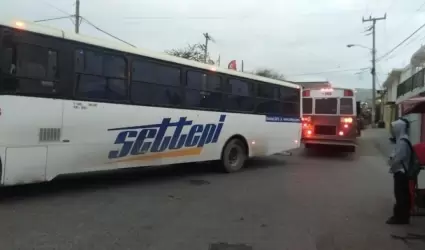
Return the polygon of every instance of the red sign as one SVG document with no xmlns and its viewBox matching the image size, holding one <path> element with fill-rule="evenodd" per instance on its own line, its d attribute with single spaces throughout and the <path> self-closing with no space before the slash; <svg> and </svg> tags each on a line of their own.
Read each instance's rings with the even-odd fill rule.
<svg viewBox="0 0 425 250">
<path fill-rule="evenodd" d="M 237 70 L 237 67 L 236 60 L 232 60 L 228 65 L 228 69 Z"/>
</svg>

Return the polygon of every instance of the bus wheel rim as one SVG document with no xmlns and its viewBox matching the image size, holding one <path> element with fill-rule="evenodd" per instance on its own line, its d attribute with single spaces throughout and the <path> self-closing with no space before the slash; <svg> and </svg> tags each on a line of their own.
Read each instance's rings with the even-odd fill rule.
<svg viewBox="0 0 425 250">
<path fill-rule="evenodd" d="M 233 167 L 237 166 L 240 160 L 240 149 L 237 147 L 232 147 L 229 152 L 228 157 L 228 161 L 229 165 Z"/>
</svg>

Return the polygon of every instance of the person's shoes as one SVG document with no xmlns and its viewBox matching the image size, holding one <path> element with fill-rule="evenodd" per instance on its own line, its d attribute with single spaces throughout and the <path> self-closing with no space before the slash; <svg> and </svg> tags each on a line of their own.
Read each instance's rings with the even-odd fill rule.
<svg viewBox="0 0 425 250">
<path fill-rule="evenodd" d="M 410 220 L 408 219 L 398 219 L 394 217 L 390 217 L 386 222 L 386 224 L 393 225 L 403 225 L 410 224 Z"/>
</svg>

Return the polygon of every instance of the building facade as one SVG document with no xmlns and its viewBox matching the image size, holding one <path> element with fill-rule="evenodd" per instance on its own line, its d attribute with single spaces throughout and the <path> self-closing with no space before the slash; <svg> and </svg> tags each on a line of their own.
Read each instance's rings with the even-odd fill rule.
<svg viewBox="0 0 425 250">
<path fill-rule="evenodd" d="M 409 120 L 411 125 L 409 136 L 412 143 L 425 142 L 425 114 L 413 114 L 405 115 L 404 113 L 403 102 L 412 98 L 425 95 L 425 79 L 424 75 L 425 67 L 425 61 L 418 60 L 418 55 L 425 51 L 423 47 L 412 56 L 411 63 L 403 69 L 393 69 L 385 81 L 383 85 L 386 91 L 384 103 L 385 106 L 383 118 L 388 129 L 391 122 L 398 118 L 399 116 L 403 116 Z"/>
<path fill-rule="evenodd" d="M 403 69 L 393 69 L 390 73 L 387 78 L 383 84 L 383 87 L 385 91 L 381 104 L 382 110 L 382 119 L 385 123 L 385 126 L 389 131 L 391 122 L 397 119 L 400 114 L 398 108 L 396 104 L 397 98 L 397 88 L 400 83 L 400 79 Z"/>
</svg>

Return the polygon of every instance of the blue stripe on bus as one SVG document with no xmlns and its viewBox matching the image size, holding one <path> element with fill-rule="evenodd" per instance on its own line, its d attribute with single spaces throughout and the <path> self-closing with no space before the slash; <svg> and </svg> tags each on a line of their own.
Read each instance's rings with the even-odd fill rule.
<svg viewBox="0 0 425 250">
<path fill-rule="evenodd" d="M 301 123 L 301 119 L 300 117 L 296 117 L 280 116 L 266 116 L 266 122 L 284 122 L 297 123 Z"/>
</svg>

